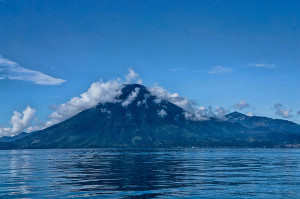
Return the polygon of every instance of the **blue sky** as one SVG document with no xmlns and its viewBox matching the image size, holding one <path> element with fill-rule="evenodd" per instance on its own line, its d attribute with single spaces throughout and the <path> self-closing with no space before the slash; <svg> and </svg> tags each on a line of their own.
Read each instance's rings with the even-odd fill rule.
<svg viewBox="0 0 300 199">
<path fill-rule="evenodd" d="M 239 110 L 244 113 L 252 112 L 256 115 L 261 115 L 278 118 L 288 115 L 287 119 L 300 123 L 299 87 L 300 83 L 300 1 L 294 1 L 188 1 L 38 1 L 11 1 L 1 0 L 0 8 L 0 59 L 13 62 L 19 71 L 20 67 L 30 70 L 24 77 L 11 69 L 0 70 L 0 126 L 8 126 L 14 111 L 22 112 L 28 105 L 36 110 L 35 116 L 41 121 L 46 121 L 48 116 L 53 112 L 53 106 L 61 104 L 86 91 L 92 83 L 100 79 L 107 80 L 124 76 L 130 66 L 138 73 L 146 86 L 160 85 L 170 92 L 177 92 L 181 95 L 195 100 L 201 106 L 221 106 L 231 111 L 237 110 L 233 106 L 244 99 L 251 107 Z M 28 80 L 33 77 L 39 77 L 47 75 L 43 82 Z M 273 108 L 275 104 L 283 104 L 277 109 Z M 276 110 L 280 110 L 286 114 L 276 114 Z"/>
</svg>

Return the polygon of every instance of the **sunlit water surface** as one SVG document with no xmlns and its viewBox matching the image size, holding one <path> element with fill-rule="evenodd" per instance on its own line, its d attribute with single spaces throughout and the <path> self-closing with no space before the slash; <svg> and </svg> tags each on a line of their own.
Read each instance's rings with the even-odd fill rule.
<svg viewBox="0 0 300 199">
<path fill-rule="evenodd" d="M 22 150 L 0 151 L 0 198 L 71 198 L 75 197 L 90 198 L 220 198 L 300 198 L 300 150 L 296 149 L 61 149 L 59 150 Z"/>
</svg>

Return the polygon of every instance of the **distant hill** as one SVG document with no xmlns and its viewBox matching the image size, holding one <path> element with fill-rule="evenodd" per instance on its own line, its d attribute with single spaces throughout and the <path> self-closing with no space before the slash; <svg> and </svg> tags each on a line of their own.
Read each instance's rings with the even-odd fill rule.
<svg viewBox="0 0 300 199">
<path fill-rule="evenodd" d="M 283 147 L 300 143 L 299 125 L 285 120 L 274 120 L 269 118 L 259 117 L 250 117 L 236 112 L 226 115 L 227 120 L 220 120 L 213 118 L 202 121 L 193 121 L 186 118 L 185 115 L 186 111 L 172 103 L 166 100 L 159 99 L 151 93 L 144 86 L 137 84 L 132 84 L 123 86 L 122 93 L 115 103 L 99 103 L 96 107 L 85 110 L 70 118 L 60 123 L 11 142 L 0 143 L 0 149 L 44 148 L 76 148 L 111 147 Z"/>
<path fill-rule="evenodd" d="M 242 114 L 238 112 L 234 112 L 227 115 L 226 114 L 226 118 L 231 122 L 234 123 L 238 123 L 250 129 L 258 129 L 266 131 L 283 132 L 288 132 L 293 133 L 300 134 L 300 125 L 297 124 L 290 121 L 278 119 L 273 119 L 265 117 L 253 116 L 249 116 Z"/>
<path fill-rule="evenodd" d="M 29 133 L 23 132 L 17 135 L 13 136 L 10 136 L 12 137 L 6 136 L 0 137 L 0 142 L 11 142 L 22 138 L 27 136 L 28 134 L 29 136 Z"/>
</svg>

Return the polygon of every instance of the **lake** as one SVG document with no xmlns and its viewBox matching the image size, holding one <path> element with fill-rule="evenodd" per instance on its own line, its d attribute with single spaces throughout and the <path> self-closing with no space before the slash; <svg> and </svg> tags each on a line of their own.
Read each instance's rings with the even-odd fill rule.
<svg viewBox="0 0 300 199">
<path fill-rule="evenodd" d="M 45 150 L 12 150 L 0 151 L 0 198 L 72 198 L 76 197 L 87 198 L 191 198 L 295 198 L 300 198 L 300 149 L 294 149 L 61 149 Z"/>
</svg>

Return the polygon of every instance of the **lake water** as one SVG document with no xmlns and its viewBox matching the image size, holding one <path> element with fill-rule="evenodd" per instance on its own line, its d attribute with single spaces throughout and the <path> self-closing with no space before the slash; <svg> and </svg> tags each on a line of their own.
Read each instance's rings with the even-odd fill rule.
<svg viewBox="0 0 300 199">
<path fill-rule="evenodd" d="M 215 198 L 300 198 L 300 150 L 296 149 L 64 149 L 62 150 L 20 150 L 0 151 L 0 198 L 72 198 L 76 197 L 91 198 Z"/>
</svg>

